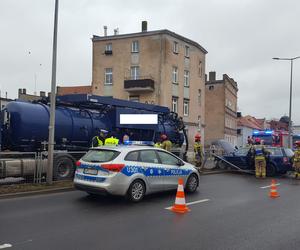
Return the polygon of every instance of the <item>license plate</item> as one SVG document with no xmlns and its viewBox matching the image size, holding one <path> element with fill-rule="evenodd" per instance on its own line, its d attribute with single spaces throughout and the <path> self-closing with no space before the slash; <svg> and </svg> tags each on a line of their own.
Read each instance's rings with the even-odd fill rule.
<svg viewBox="0 0 300 250">
<path fill-rule="evenodd" d="M 98 170 L 96 169 L 91 169 L 87 168 L 83 170 L 85 171 L 84 172 L 85 174 L 96 175 L 98 174 Z"/>
</svg>

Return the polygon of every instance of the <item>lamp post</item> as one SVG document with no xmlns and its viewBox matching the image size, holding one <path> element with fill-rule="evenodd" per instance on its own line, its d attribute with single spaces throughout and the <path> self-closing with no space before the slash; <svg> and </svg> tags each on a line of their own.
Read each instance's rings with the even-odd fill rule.
<svg viewBox="0 0 300 250">
<path fill-rule="evenodd" d="M 55 0 L 54 26 L 53 43 L 52 65 L 52 74 L 51 85 L 50 106 L 49 131 L 48 148 L 48 155 L 47 178 L 47 184 L 52 184 L 53 182 L 53 153 L 54 149 L 55 119 L 55 115 L 56 95 L 55 91 L 56 87 L 56 69 L 57 47 L 57 34 L 58 12 L 58 7 L 59 1 Z"/>
<path fill-rule="evenodd" d="M 290 61 L 291 65 L 290 78 L 290 91 L 289 108 L 289 123 L 288 142 L 288 147 L 291 148 L 292 148 L 291 142 L 292 126 L 291 118 L 292 104 L 292 84 L 293 66 L 293 61 L 299 58 L 300 58 L 300 56 L 296 56 L 298 57 L 288 58 L 281 58 L 275 57 L 272 59 L 277 60 L 285 60 Z"/>
</svg>

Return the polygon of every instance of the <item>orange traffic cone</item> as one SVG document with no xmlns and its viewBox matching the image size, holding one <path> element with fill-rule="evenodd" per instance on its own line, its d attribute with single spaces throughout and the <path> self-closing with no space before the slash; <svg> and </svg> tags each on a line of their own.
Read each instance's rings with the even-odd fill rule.
<svg viewBox="0 0 300 250">
<path fill-rule="evenodd" d="M 190 211 L 190 209 L 186 206 L 184 190 L 183 183 L 183 179 L 181 178 L 179 178 L 178 183 L 178 187 L 175 202 L 174 206 L 170 209 L 174 212 L 181 213 L 185 213 Z"/>
<path fill-rule="evenodd" d="M 276 181 L 273 179 L 271 183 L 271 189 L 269 195 L 271 198 L 278 198 L 279 196 L 278 191 L 277 193 Z"/>
</svg>

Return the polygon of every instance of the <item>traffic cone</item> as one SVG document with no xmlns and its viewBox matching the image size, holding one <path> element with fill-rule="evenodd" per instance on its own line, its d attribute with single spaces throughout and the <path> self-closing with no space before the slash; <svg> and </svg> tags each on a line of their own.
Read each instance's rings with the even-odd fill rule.
<svg viewBox="0 0 300 250">
<path fill-rule="evenodd" d="M 271 183 L 271 189 L 269 195 L 271 198 L 278 198 L 279 196 L 278 191 L 277 193 L 276 181 L 273 179 Z"/>
<path fill-rule="evenodd" d="M 181 213 L 185 213 L 190 211 L 190 209 L 186 206 L 184 190 L 183 183 L 183 179 L 181 178 L 179 178 L 178 183 L 178 187 L 175 202 L 174 206 L 170 209 L 174 212 Z"/>
</svg>

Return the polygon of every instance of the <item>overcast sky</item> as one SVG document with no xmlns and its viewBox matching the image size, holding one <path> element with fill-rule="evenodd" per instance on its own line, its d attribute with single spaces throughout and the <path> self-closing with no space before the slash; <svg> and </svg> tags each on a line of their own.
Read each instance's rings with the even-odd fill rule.
<svg viewBox="0 0 300 250">
<path fill-rule="evenodd" d="M 59 13 L 57 82 L 59 86 L 86 85 L 91 84 L 92 60 L 92 47 L 91 38 L 93 34 L 103 35 L 103 26 L 108 25 L 108 34 L 113 34 L 113 29 L 118 27 L 121 34 L 141 31 L 141 21 L 148 20 L 148 30 L 168 29 L 195 41 L 204 47 L 209 52 L 206 56 L 206 72 L 216 71 L 219 80 L 224 72 L 237 81 L 239 89 L 238 96 L 238 106 L 243 115 L 249 114 L 262 118 L 280 118 L 283 114 L 288 114 L 289 102 L 290 63 L 286 61 L 274 61 L 271 57 L 293 57 L 300 56 L 300 1 L 294 0 L 154 0 L 112 0 L 108 1 L 92 0 L 60 0 Z M 43 90 L 50 91 L 51 76 L 54 0 L 0 0 L 0 86 L 3 97 L 6 91 L 9 98 L 16 98 L 18 88 L 27 88 L 28 92 L 33 93 L 35 89 L 35 74 L 37 91 Z M 300 59 L 294 61 L 293 88 L 293 108 L 292 117 L 295 123 L 300 124 Z"/>
</svg>

